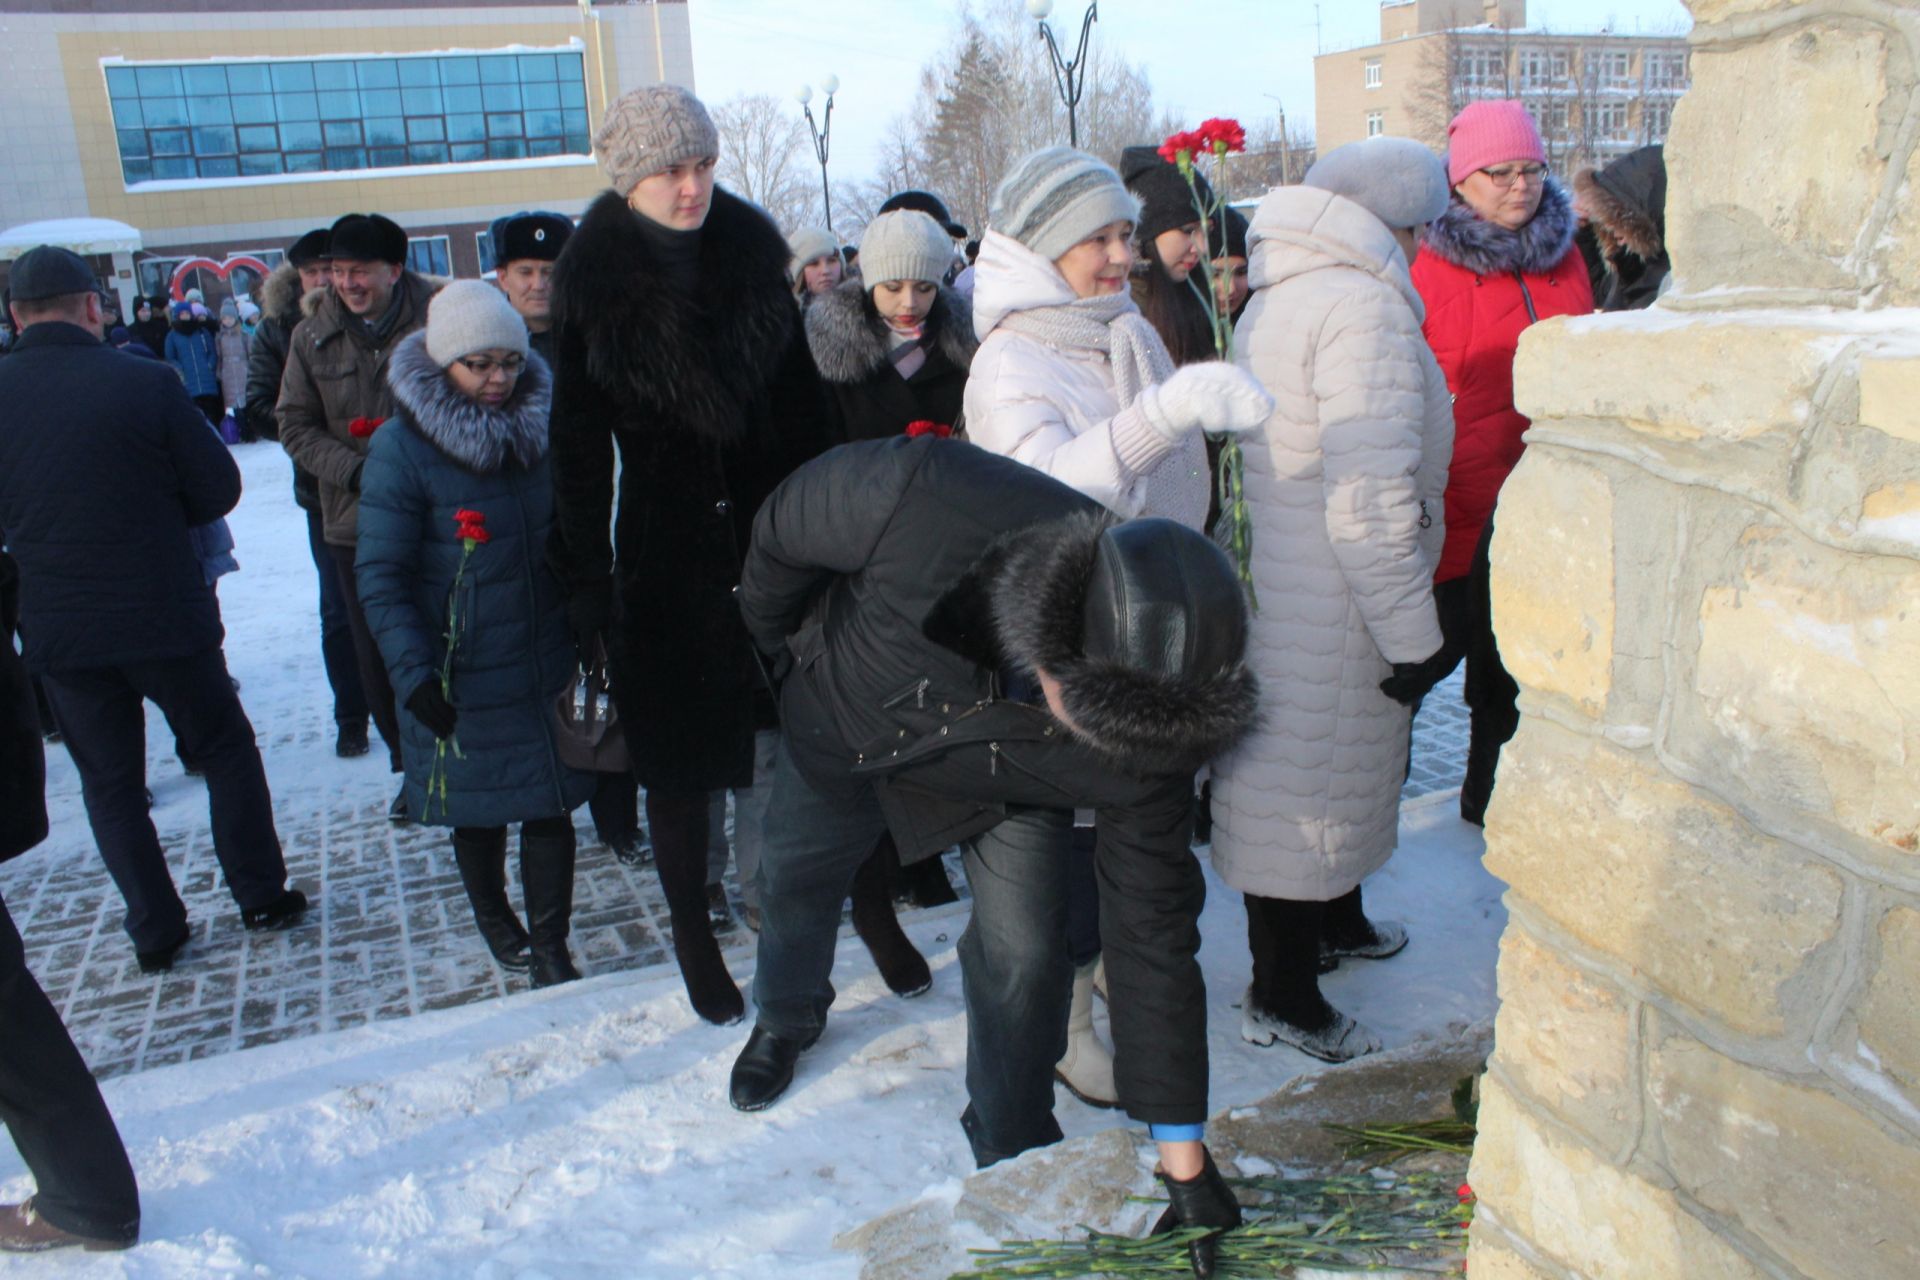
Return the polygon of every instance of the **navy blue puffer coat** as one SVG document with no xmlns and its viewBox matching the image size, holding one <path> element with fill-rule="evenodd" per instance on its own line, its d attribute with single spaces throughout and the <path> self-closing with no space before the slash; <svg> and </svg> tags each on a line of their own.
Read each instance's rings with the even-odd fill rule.
<svg viewBox="0 0 1920 1280">
<path fill-rule="evenodd" d="M 377 430 L 362 474 L 356 568 L 360 596 L 401 706 L 400 713 L 408 811 L 437 826 L 490 827 L 564 814 L 587 800 L 594 776 L 564 767 L 556 754 L 550 704 L 570 685 L 577 667 L 559 588 L 544 560 L 554 507 L 546 441 L 551 382 L 545 362 L 532 355 L 511 399 L 492 410 L 458 392 L 426 352 L 424 331 L 405 338 L 391 358 L 389 380 L 402 411 Z M 458 608 L 461 633 L 454 648 L 451 687 L 460 755 L 446 752 L 447 797 L 426 794 L 438 741 L 403 705 L 424 680 L 440 678 L 450 608 Z M 470 555 L 455 597 L 454 585 L 464 551 L 454 514 L 463 508 L 482 513 L 489 538 Z"/>
</svg>

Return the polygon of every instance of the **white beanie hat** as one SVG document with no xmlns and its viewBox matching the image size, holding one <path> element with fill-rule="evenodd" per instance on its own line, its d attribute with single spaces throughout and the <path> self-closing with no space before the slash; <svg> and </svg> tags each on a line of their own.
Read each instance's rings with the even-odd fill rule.
<svg viewBox="0 0 1920 1280">
<path fill-rule="evenodd" d="M 949 233 L 928 214 L 915 210 L 901 209 L 877 215 L 865 229 L 859 244 L 859 265 L 862 277 L 870 286 L 891 281 L 925 281 L 937 284 L 943 281 L 955 258 L 954 245 Z"/>
<path fill-rule="evenodd" d="M 497 286 L 478 280 L 458 280 L 442 288 L 429 303 L 425 342 L 428 355 L 442 368 L 475 351 L 498 349 L 513 351 L 524 357 L 529 351 L 528 333 L 524 322 Z"/>
<path fill-rule="evenodd" d="M 790 237 L 788 243 L 792 258 L 789 270 L 791 275 L 797 279 L 802 268 L 808 263 L 825 256 L 838 254 L 840 247 L 838 240 L 827 230 L 815 227 L 799 229 Z"/>
<path fill-rule="evenodd" d="M 1107 224 L 1118 221 L 1138 222 L 1140 202 L 1128 191 L 1117 172 L 1096 157 L 1068 147 L 1057 146 L 1036 151 L 1019 161 L 996 188 L 989 213 L 990 227 L 1013 238 L 1049 261 L 1057 260 L 1072 247 Z"/>
</svg>

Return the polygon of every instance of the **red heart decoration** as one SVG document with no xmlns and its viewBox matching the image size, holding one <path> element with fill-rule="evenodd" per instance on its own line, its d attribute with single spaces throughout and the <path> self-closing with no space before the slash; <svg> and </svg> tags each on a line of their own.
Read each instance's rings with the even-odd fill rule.
<svg viewBox="0 0 1920 1280">
<path fill-rule="evenodd" d="M 208 270 L 222 280 L 228 279 L 235 268 L 244 268 L 255 272 L 263 282 L 272 270 L 258 258 L 247 255 L 231 257 L 219 264 L 206 257 L 191 258 L 179 264 L 172 275 L 169 287 L 170 296 L 176 302 L 185 300 L 184 282 L 195 270 Z"/>
</svg>

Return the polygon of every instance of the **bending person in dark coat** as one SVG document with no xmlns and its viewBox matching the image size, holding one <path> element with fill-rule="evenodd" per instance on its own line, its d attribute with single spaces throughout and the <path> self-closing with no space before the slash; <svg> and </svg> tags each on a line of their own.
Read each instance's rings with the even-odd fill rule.
<svg viewBox="0 0 1920 1280">
<path fill-rule="evenodd" d="M 1174 1195 L 1204 1202 L 1181 1224 L 1226 1227 L 1239 1220 L 1199 1141 L 1207 1107 L 1206 1003 L 1197 955 L 1204 880 L 1190 850 L 1192 772 L 1252 726 L 1258 690 L 1244 663 L 1246 607 L 1231 564 L 1203 535 L 1165 519 L 1118 524 L 1094 502 L 1029 467 L 951 440 L 899 438 L 845 446 L 800 469 L 761 509 L 741 586 L 742 616 L 782 680 L 783 749 L 775 769 L 763 873 L 763 911 L 755 985 L 758 1022 L 734 1068 L 729 1099 L 742 1111 L 767 1107 L 788 1087 L 798 1055 L 821 1035 L 835 993 L 829 979 L 840 904 L 854 871 L 885 828 L 908 858 L 961 841 L 974 913 L 959 946 L 969 1027 L 965 1132 L 982 1167 L 1062 1137 L 1053 1115 L 1053 1067 L 1065 1051 L 1072 970 L 1065 931 L 1068 844 L 1075 807 L 1096 809 L 1098 879 L 1121 1104 L 1154 1130 Z"/>
<path fill-rule="evenodd" d="M 95 841 L 128 906 L 125 922 L 143 972 L 165 971 L 191 936 L 147 806 L 143 697 L 161 706 L 187 757 L 203 769 L 208 788 L 214 851 L 247 929 L 276 928 L 298 921 L 308 907 L 304 893 L 289 888 L 257 740 L 225 666 L 219 608 L 189 533 L 230 513 L 241 495 L 239 469 L 169 367 L 114 351 L 100 342 L 100 302 L 84 261 L 66 250 L 42 246 L 21 257 L 12 271 L 13 313 L 23 336 L 0 370 L 0 527 L 21 570 L 25 665 L 41 678 L 76 767 Z"/>
<path fill-rule="evenodd" d="M 733 595 L 755 512 L 780 479 L 829 443 L 821 391 L 786 284 L 787 244 L 760 209 L 713 187 L 718 134 L 699 100 L 675 85 L 637 88 L 612 105 L 594 146 L 615 187 L 593 203 L 556 264 L 555 388 L 551 435 L 556 504 L 552 559 L 567 592 L 576 644 L 584 656 L 606 635 L 611 681 L 635 775 L 646 792 L 647 823 L 671 917 L 675 953 L 696 1012 L 717 1024 L 742 1018 L 745 1006 L 713 938 L 705 889 L 709 791 L 754 786 L 754 731 L 775 725 Z M 617 448 L 619 452 L 617 525 L 611 542 Z"/>
</svg>

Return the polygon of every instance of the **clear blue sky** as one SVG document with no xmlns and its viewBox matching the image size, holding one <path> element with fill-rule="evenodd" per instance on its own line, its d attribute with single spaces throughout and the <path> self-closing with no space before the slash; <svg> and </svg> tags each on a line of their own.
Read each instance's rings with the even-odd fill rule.
<svg viewBox="0 0 1920 1280">
<path fill-rule="evenodd" d="M 698 92 L 713 102 L 744 92 L 769 92 L 786 101 L 796 86 L 835 72 L 841 80 L 833 124 L 833 167 L 838 177 L 864 177 L 871 167 L 886 119 L 911 103 L 922 63 L 945 47 L 954 27 L 955 0 L 689 0 Z M 1196 121 L 1219 114 L 1247 121 L 1271 116 L 1280 97 L 1294 122 L 1310 123 L 1313 107 L 1312 59 L 1316 52 L 1369 43 L 1378 37 L 1378 6 L 1372 0 L 1108 0 L 1102 0 L 1094 38 L 1148 68 L 1158 102 Z M 1563 30 L 1687 31 L 1691 21 L 1681 0 L 1528 0 L 1528 25 Z M 1053 24 L 1062 43 L 1077 32 L 1085 0 L 1056 0 Z"/>
</svg>

